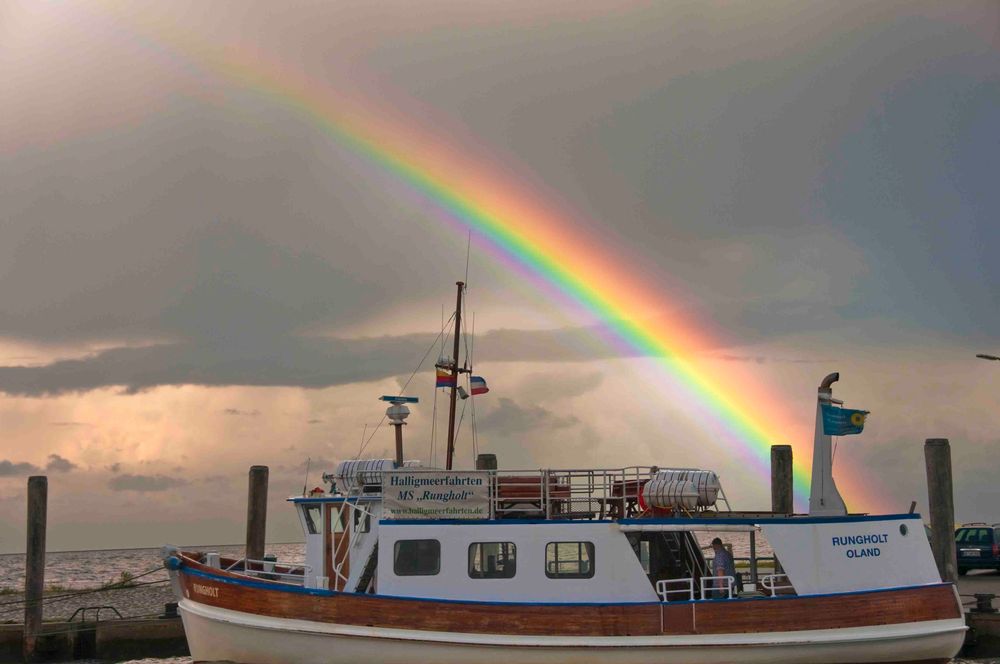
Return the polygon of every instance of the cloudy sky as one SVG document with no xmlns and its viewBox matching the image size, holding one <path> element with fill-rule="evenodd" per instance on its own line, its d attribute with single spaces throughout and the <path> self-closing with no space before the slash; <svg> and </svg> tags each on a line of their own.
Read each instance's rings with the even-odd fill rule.
<svg viewBox="0 0 1000 664">
<path fill-rule="evenodd" d="M 237 542 L 242 538 L 247 466 L 266 463 L 271 468 L 269 540 L 294 541 L 300 533 L 283 501 L 345 457 L 387 455 L 393 446 L 376 397 L 402 389 L 421 398 L 406 430 L 408 457 L 442 463 L 431 370 L 437 333 L 466 269 L 467 235 L 435 205 L 329 128 L 341 112 L 406 131 L 378 137 L 386 150 L 434 170 L 403 136 L 462 155 L 484 177 L 502 178 L 513 198 L 540 201 L 614 265 L 662 296 L 662 310 L 626 312 L 646 322 L 679 311 L 711 340 L 683 359 L 707 374 L 752 373 L 761 388 L 737 395 L 766 421 L 780 402 L 796 452 L 808 451 L 816 384 L 830 370 L 843 373 L 836 394 L 873 413 L 864 435 L 840 440 L 835 464 L 849 501 L 855 511 L 898 511 L 926 503 L 922 443 L 929 436 L 952 440 L 958 519 L 1000 521 L 1000 364 L 975 359 L 975 352 L 1000 353 L 1000 122 L 1000 6 L 993 2 L 751 3 L 671 2 L 425 2 L 306 2 L 48 3 L 0 3 L 0 552 L 23 551 L 25 478 L 42 472 L 50 477 L 49 542 L 52 549 Z M 725 426 L 726 418 L 645 353 L 607 342 L 605 320 L 556 295 L 474 235 L 469 260 L 469 314 L 475 313 L 475 361 L 493 390 L 476 401 L 477 445 L 510 467 L 658 464 L 716 468 L 737 508 L 768 506 L 767 470 Z M 329 103 L 323 109 L 282 97 L 284 80 Z M 471 410 L 463 421 L 458 462 L 472 464 Z"/>
</svg>

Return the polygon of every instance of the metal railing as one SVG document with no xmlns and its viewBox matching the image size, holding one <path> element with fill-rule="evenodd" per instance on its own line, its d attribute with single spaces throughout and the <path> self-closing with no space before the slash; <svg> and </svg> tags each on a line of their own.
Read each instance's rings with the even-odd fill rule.
<svg viewBox="0 0 1000 664">
<path fill-rule="evenodd" d="M 761 585 L 765 590 L 769 591 L 772 595 L 779 591 L 784 591 L 789 590 L 794 591 L 794 586 L 789 582 L 788 575 L 783 573 L 777 573 L 768 575 L 761 577 Z"/>
<path fill-rule="evenodd" d="M 551 469 L 474 471 L 488 473 L 489 507 L 490 519 L 566 519 L 599 520 L 637 517 L 646 510 L 640 498 L 643 487 L 658 471 L 669 469 L 650 466 L 635 466 L 617 469 Z M 349 496 L 370 496 L 381 492 L 382 472 L 370 472 L 361 479 L 364 484 L 340 487 Z M 730 509 L 724 491 L 719 488 L 717 504 L 724 504 L 726 511 Z M 701 506 L 692 509 L 675 511 L 687 514 L 713 509 L 715 506 Z M 407 468 L 408 473 L 441 473 L 436 469 Z M 670 514 L 669 509 L 660 512 Z"/>
<path fill-rule="evenodd" d="M 700 581 L 701 599 L 720 598 L 715 596 L 718 593 L 724 591 L 726 595 L 725 599 L 732 599 L 735 580 L 734 576 L 725 575 L 721 576 L 701 576 Z M 723 581 L 725 585 L 721 587 L 716 584 L 717 581 Z"/>
<path fill-rule="evenodd" d="M 108 605 L 103 605 L 101 606 L 89 606 L 77 608 L 67 621 L 68 622 L 73 622 L 77 615 L 81 615 L 81 622 L 86 622 L 88 612 L 94 612 L 93 622 L 101 622 L 101 610 L 110 610 L 115 614 L 117 619 L 123 619 L 122 615 L 116 607 Z"/>
<path fill-rule="evenodd" d="M 694 588 L 694 579 L 689 577 L 688 578 L 670 579 L 657 581 L 656 586 L 656 591 L 662 602 L 666 602 L 670 601 L 670 595 L 685 594 L 687 600 L 694 600 L 695 595 Z M 670 585 L 677 585 L 682 586 L 679 588 L 669 588 Z"/>
<path fill-rule="evenodd" d="M 260 560 L 241 558 L 224 569 L 238 574 L 270 580 L 275 580 L 304 586 L 306 578 L 310 576 L 312 569 L 311 565 L 285 563 L 275 560 Z M 286 571 L 277 571 L 282 568 Z"/>
</svg>

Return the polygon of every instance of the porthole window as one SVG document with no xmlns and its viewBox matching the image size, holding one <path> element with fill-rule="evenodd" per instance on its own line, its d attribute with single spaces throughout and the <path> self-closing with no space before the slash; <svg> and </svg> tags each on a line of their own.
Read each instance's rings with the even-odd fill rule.
<svg viewBox="0 0 1000 664">
<path fill-rule="evenodd" d="M 899 527 L 900 534 L 905 537 L 908 533 L 908 528 L 906 524 L 901 524 Z"/>
</svg>

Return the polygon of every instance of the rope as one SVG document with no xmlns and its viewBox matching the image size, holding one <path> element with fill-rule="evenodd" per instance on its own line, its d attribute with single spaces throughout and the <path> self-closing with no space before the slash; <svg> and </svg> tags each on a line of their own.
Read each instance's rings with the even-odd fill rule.
<svg viewBox="0 0 1000 664">
<path fill-rule="evenodd" d="M 444 333 L 444 325 L 441 330 L 427 349 L 415 368 L 397 394 L 397 396 L 401 396 L 404 392 L 416 374 L 419 371 L 427 357 L 436 345 L 440 336 Z M 359 459 L 388 416 L 385 413 L 374 428 L 372 434 L 363 442 L 355 459 Z M 455 316 L 453 315 L 448 322 Z"/>
<path fill-rule="evenodd" d="M 476 419 L 475 397 L 472 395 L 471 380 L 471 372 L 469 375 L 469 394 L 472 401 L 471 406 L 471 416 L 473 459 L 474 468 L 479 453 Z M 467 351 L 469 359 L 470 369 L 473 365 L 473 358 L 475 338 L 475 314 L 474 311 L 472 315 L 471 334 L 471 341 Z"/>
<path fill-rule="evenodd" d="M 154 573 L 165 571 L 162 566 L 158 566 L 131 578 L 127 581 L 123 581 L 98 588 L 91 589 L 87 589 L 55 595 L 44 596 L 38 600 L 32 600 L 30 601 L 25 598 L 0 603 L 0 607 L 20 604 L 47 603 L 68 598 L 97 593 L 111 591 L 122 590 L 149 585 L 153 585 L 162 583 L 166 583 L 168 579 L 139 583 L 134 583 L 134 579 L 139 579 Z"/>
</svg>

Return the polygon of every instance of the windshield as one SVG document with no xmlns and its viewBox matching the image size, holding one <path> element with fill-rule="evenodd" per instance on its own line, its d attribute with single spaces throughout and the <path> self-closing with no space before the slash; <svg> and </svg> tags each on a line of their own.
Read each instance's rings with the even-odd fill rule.
<svg viewBox="0 0 1000 664">
<path fill-rule="evenodd" d="M 987 545 L 992 544 L 991 529 L 987 528 L 962 528 L 957 531 L 956 536 L 956 543 L 963 544 L 980 544 Z"/>
</svg>

